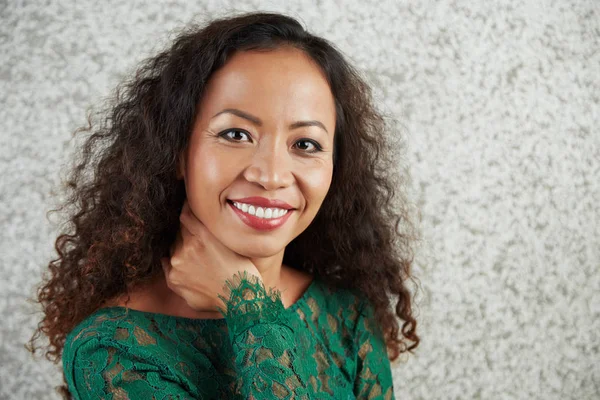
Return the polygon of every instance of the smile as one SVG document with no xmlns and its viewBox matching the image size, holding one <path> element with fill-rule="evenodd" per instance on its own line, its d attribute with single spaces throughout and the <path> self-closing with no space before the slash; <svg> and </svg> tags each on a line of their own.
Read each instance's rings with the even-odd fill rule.
<svg viewBox="0 0 600 400">
<path fill-rule="evenodd" d="M 252 205 L 237 202 L 233 202 L 233 205 L 238 209 L 253 216 L 266 219 L 279 218 L 286 214 L 289 210 L 278 208 L 270 208 L 256 207 Z"/>
<path fill-rule="evenodd" d="M 293 210 L 289 210 L 271 207 L 271 208 L 260 207 L 238 202 L 229 201 L 227 202 L 239 218 L 247 225 L 255 229 L 264 231 L 275 229 L 283 225 L 287 221 Z"/>
</svg>

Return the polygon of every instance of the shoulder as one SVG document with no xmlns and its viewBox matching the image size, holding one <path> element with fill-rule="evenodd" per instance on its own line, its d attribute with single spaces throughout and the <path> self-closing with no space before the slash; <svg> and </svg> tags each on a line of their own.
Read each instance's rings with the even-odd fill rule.
<svg viewBox="0 0 600 400">
<path fill-rule="evenodd" d="M 111 307 L 98 310 L 80 323 L 66 338 L 62 359 L 66 380 L 75 379 L 75 375 L 85 371 L 102 374 L 122 368 L 140 370 L 146 368 L 160 373 L 170 379 L 176 380 L 180 372 L 176 367 L 181 364 L 181 356 L 197 353 L 190 343 L 184 340 L 180 335 L 191 334 L 186 328 L 176 324 L 172 320 L 133 310 L 120 307 Z M 198 354 L 195 361 L 203 362 L 202 354 Z"/>
<path fill-rule="evenodd" d="M 117 307 L 109 307 L 96 312 L 77 325 L 66 338 L 63 355 L 63 370 L 65 379 L 70 391 L 81 394 L 81 399 L 91 395 L 106 394 L 107 399 L 111 394 L 123 399 L 127 393 L 133 394 L 129 398 L 151 398 L 150 394 L 155 394 L 164 399 L 168 393 L 173 398 L 203 398 L 205 391 L 199 384 L 204 376 L 212 376 L 214 372 L 211 362 L 203 350 L 206 343 L 199 335 L 201 328 L 196 329 L 193 323 L 187 323 L 183 320 Z"/>
<path fill-rule="evenodd" d="M 320 300 L 327 312 L 326 322 L 334 333 L 339 326 L 346 327 L 347 331 L 344 334 L 354 342 L 354 352 L 358 357 L 365 358 L 367 354 L 374 353 L 373 358 L 378 354 L 384 354 L 386 346 L 384 337 L 380 326 L 375 314 L 375 309 L 367 297 L 354 288 L 335 288 L 323 282 L 319 282 Z"/>
<path fill-rule="evenodd" d="M 113 371 L 115 362 L 121 364 L 121 355 L 130 355 L 132 347 L 128 340 L 130 328 L 135 329 L 133 322 L 117 309 L 111 308 L 107 309 L 100 309 L 80 322 L 66 337 L 62 357 L 63 370 L 65 379 L 71 390 L 77 390 L 76 382 L 89 381 L 102 376 L 107 371 Z"/>
<path fill-rule="evenodd" d="M 109 347 L 125 351 L 130 349 L 135 344 L 133 340 L 136 336 L 139 338 L 150 336 L 139 323 L 128 313 L 126 309 L 112 307 L 99 310 L 92 314 L 82 321 L 67 335 L 64 346 L 63 361 L 66 362 L 74 360 L 80 354 L 82 350 L 90 350 L 93 348 Z M 145 339 L 147 342 L 152 340 Z"/>
<path fill-rule="evenodd" d="M 113 307 L 109 307 L 100 309 L 90 315 L 78 324 L 66 337 L 65 348 L 66 349 L 68 345 L 76 344 L 87 338 L 102 336 L 108 336 L 108 334 L 113 333 L 118 325 L 124 321 L 132 323 L 132 321 L 126 317 L 125 313 L 120 309 Z"/>
<path fill-rule="evenodd" d="M 353 331 L 358 323 L 361 316 L 365 314 L 365 309 L 368 305 L 366 298 L 357 290 L 353 288 L 343 287 L 334 285 L 316 277 L 312 290 L 312 294 L 306 301 L 310 309 L 315 313 L 318 308 L 319 312 L 328 315 L 328 319 L 334 318 L 343 323 Z"/>
<path fill-rule="evenodd" d="M 171 362 L 174 354 L 182 351 L 181 347 L 188 344 L 179 337 L 185 329 L 179 329 L 173 321 L 159 316 L 120 307 L 111 307 L 98 310 L 80 323 L 72 330 L 66 338 L 63 353 L 63 366 L 71 369 L 74 365 L 87 363 L 93 358 L 100 363 L 99 357 L 112 358 L 113 355 L 139 362 L 150 360 L 164 364 Z"/>
</svg>

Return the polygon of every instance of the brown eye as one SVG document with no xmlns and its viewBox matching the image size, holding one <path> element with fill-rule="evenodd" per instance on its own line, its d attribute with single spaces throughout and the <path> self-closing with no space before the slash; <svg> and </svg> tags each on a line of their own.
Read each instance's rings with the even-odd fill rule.
<svg viewBox="0 0 600 400">
<path fill-rule="evenodd" d="M 250 135 L 245 131 L 238 129 L 230 129 L 220 133 L 219 136 L 226 138 L 228 140 L 241 142 L 245 140 L 243 140 L 243 136 L 245 135 L 251 143 Z"/>
<path fill-rule="evenodd" d="M 320 145 L 316 142 L 312 140 L 304 139 L 302 139 L 298 141 L 297 140 L 296 145 L 301 144 L 298 148 L 308 153 L 316 153 L 322 151 L 322 149 Z"/>
</svg>

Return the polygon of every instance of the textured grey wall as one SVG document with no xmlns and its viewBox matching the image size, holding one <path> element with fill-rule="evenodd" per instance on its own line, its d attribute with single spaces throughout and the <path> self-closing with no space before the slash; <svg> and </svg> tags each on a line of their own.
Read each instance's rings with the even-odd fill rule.
<svg viewBox="0 0 600 400">
<path fill-rule="evenodd" d="M 311 30 L 335 42 L 366 74 L 375 88 L 380 106 L 404 124 L 409 147 L 405 158 L 413 178 L 409 195 L 422 214 L 423 245 L 417 256 L 416 273 L 424 290 L 418 292 L 421 344 L 415 356 L 394 368 L 396 396 L 400 399 L 591 399 L 600 397 L 600 135 L 599 129 L 600 57 L 600 11 L 598 1 L 400 2 L 401 1 L 301 2 L 283 7 L 275 2 L 250 1 L 241 8 L 236 1 L 62 1 L 50 3 L 0 0 L 0 212 L 1 228 L 0 337 L 0 398 L 57 399 L 52 388 L 60 382 L 57 368 L 48 362 L 33 360 L 22 346 L 36 325 L 33 307 L 25 302 L 51 257 L 57 228 L 44 218 L 60 180 L 58 171 L 71 152 L 71 131 L 85 123 L 85 110 L 107 96 L 123 74 L 131 72 L 137 62 L 167 42 L 168 32 L 197 15 L 210 16 L 220 9 L 284 11 L 301 18 Z"/>
</svg>

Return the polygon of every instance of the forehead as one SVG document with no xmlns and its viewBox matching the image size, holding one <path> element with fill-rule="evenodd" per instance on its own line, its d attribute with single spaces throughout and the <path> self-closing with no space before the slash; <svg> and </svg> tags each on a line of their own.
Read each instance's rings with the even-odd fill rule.
<svg viewBox="0 0 600 400">
<path fill-rule="evenodd" d="M 221 109 L 231 107 L 241 108 L 266 120 L 273 118 L 304 119 L 302 118 L 319 119 L 333 132 L 335 122 L 335 103 L 328 83 L 320 67 L 305 53 L 298 49 L 286 47 L 268 51 L 242 51 L 234 53 L 223 66 L 210 77 L 200 104 L 200 116 L 209 118 Z"/>
</svg>

